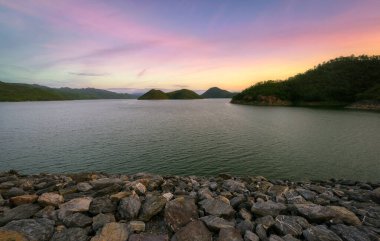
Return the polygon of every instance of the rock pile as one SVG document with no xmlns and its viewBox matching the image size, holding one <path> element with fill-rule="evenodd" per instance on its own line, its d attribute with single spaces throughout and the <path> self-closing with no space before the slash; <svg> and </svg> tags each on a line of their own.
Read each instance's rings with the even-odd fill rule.
<svg viewBox="0 0 380 241">
<path fill-rule="evenodd" d="M 199 241 L 293 241 L 298 240 L 319 241 L 349 241 L 353 240 L 380 241 L 380 184 L 340 180 L 297 182 L 282 180 L 268 180 L 263 177 L 251 177 L 241 178 L 223 174 L 216 177 L 174 176 L 161 176 L 142 173 L 131 175 L 110 175 L 99 173 L 21 175 L 14 171 L 0 173 L 0 241 L 10 240 L 31 241 L 186 241 L 194 240 Z"/>
</svg>

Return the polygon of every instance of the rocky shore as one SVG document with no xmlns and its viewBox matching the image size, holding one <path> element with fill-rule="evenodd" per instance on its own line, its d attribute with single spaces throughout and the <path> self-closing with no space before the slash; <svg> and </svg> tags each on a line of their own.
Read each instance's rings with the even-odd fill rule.
<svg viewBox="0 0 380 241">
<path fill-rule="evenodd" d="M 103 173 L 55 174 L 21 175 L 14 171 L 0 173 L 0 241 L 20 240 L 37 241 L 159 241 L 169 240 L 174 241 L 209 241 L 213 240 L 224 241 L 268 241 L 318 240 L 329 241 L 380 240 L 380 183 L 370 183 L 347 180 L 338 180 L 299 182 L 284 180 L 268 180 L 263 177 L 234 177 L 227 174 L 222 174 L 216 177 L 176 176 L 161 176 L 142 173 L 133 175 L 108 175 Z"/>
</svg>

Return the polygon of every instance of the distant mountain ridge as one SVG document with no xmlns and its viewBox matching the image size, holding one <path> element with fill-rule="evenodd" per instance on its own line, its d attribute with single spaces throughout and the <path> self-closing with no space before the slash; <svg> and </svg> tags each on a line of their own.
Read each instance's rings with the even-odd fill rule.
<svg viewBox="0 0 380 241">
<path fill-rule="evenodd" d="M 92 88 L 74 89 L 65 87 L 63 88 L 50 88 L 45 86 L 29 84 L 10 83 L 0 82 L 0 101 L 38 101 L 61 100 L 75 100 L 98 99 L 135 99 L 135 97 L 129 94 L 123 93 L 125 94 L 111 92 L 106 90 Z"/>
<path fill-rule="evenodd" d="M 206 92 L 201 95 L 204 98 L 231 98 L 237 93 L 232 93 L 226 90 L 221 89 L 217 87 L 211 87 L 213 88 L 209 88 Z"/>
<path fill-rule="evenodd" d="M 193 91 L 187 89 L 183 89 L 170 92 L 166 93 L 160 90 L 153 89 L 138 98 L 140 100 L 153 100 L 172 99 L 202 99 L 202 96 L 199 95 Z"/>
</svg>

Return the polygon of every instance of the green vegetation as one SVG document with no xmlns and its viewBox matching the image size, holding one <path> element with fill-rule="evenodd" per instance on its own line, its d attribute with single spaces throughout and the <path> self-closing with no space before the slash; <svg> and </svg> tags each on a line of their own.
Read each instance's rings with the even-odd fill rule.
<svg viewBox="0 0 380 241">
<path fill-rule="evenodd" d="M 204 98 L 231 98 L 236 94 L 225 90 L 221 89 L 217 87 L 211 87 L 213 88 L 209 88 L 206 92 L 201 95 Z"/>
<path fill-rule="evenodd" d="M 169 99 L 169 98 L 166 93 L 162 92 L 164 91 L 152 89 L 143 95 L 138 98 L 140 100 L 154 100 Z"/>
<path fill-rule="evenodd" d="M 266 99 L 262 97 L 271 97 L 283 104 L 285 100 L 291 105 L 307 105 L 313 103 L 324 105 L 347 105 L 357 101 L 366 100 L 371 100 L 376 101 L 380 100 L 380 56 L 352 56 L 337 58 L 321 64 L 301 74 L 298 74 L 283 81 L 267 81 L 258 83 L 250 87 L 233 97 L 232 103 L 251 104 L 265 104 Z M 273 102 L 268 104 L 276 104 L 276 101 Z"/>
<path fill-rule="evenodd" d="M 159 90 L 152 89 L 137 99 L 142 100 L 151 100 L 170 99 L 201 99 L 202 97 L 196 93 L 192 91 L 187 89 L 183 89 L 171 92 L 165 93 Z"/>
<path fill-rule="evenodd" d="M 132 99 L 134 96 L 127 94 L 122 94 L 116 93 L 109 91 L 91 88 L 80 89 L 62 88 L 51 88 L 43 86 L 37 85 L 22 84 L 8 83 L 0 82 L 0 101 L 37 101 L 60 100 L 74 100 L 97 99 Z"/>
</svg>

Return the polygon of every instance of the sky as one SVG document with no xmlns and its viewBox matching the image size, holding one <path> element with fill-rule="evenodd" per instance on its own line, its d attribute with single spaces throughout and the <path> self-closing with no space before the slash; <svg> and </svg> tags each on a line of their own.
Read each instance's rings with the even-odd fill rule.
<svg viewBox="0 0 380 241">
<path fill-rule="evenodd" d="M 0 0 L 0 81 L 19 83 L 30 83 L 56 87 L 66 86 L 76 88 L 90 87 L 119 90 L 133 90 L 154 88 L 163 89 L 176 89 L 187 88 L 195 90 L 203 90 L 216 86 L 232 91 L 239 91 L 259 81 L 283 79 L 304 71 L 324 61 L 341 56 L 366 54 L 371 55 L 380 55 L 380 0 L 192 0 Z"/>
</svg>

